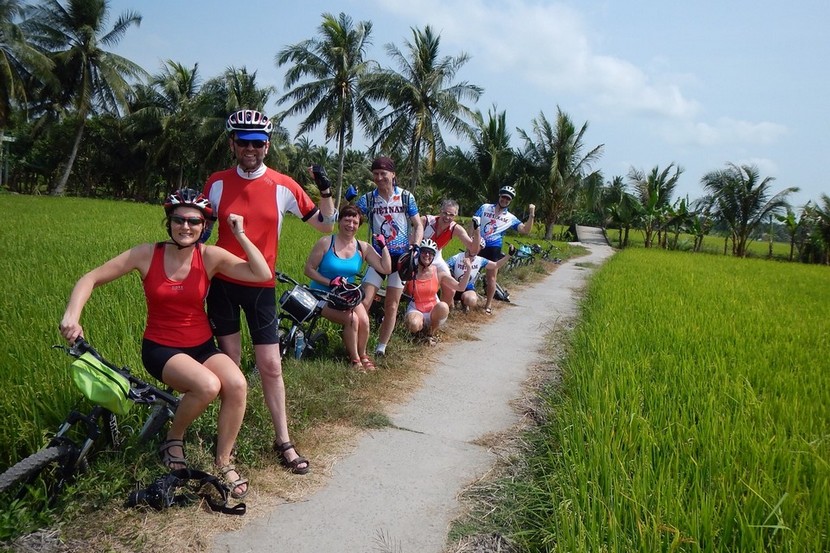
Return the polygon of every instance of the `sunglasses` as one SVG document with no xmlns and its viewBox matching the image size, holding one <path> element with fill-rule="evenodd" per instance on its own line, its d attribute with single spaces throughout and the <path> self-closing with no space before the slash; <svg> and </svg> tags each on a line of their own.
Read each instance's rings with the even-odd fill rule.
<svg viewBox="0 0 830 553">
<path fill-rule="evenodd" d="M 267 141 L 261 140 L 234 139 L 234 141 L 237 146 L 243 148 L 247 148 L 249 145 L 256 149 L 260 149 L 264 147 Z"/>
<path fill-rule="evenodd" d="M 170 221 L 178 225 L 183 225 L 186 223 L 188 223 L 190 227 L 197 226 L 204 224 L 204 219 L 197 217 L 183 217 L 174 215 L 170 217 Z"/>
</svg>

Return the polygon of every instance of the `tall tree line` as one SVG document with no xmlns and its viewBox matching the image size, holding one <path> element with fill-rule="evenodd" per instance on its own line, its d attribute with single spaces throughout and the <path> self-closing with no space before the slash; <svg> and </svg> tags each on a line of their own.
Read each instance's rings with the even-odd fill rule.
<svg viewBox="0 0 830 553">
<path fill-rule="evenodd" d="M 336 172 L 338 200 L 345 186 L 370 187 L 369 159 L 380 153 L 393 157 L 399 166 L 399 183 L 415 191 L 425 211 L 435 208 L 442 197 L 452 196 L 467 213 L 495 197 L 502 183 L 517 186 L 516 211 L 536 203 L 541 234 L 550 239 L 561 225 L 584 222 L 618 230 L 617 245 L 625 247 L 631 229 L 643 233 L 647 247 L 678 247 L 681 232 L 694 236 L 693 251 L 699 251 L 705 235 L 717 230 L 724 239 L 724 249 L 739 257 L 747 254 L 747 241 L 769 222 L 789 233 L 794 259 L 827 262 L 828 197 L 802 207 L 797 216 L 785 199 L 797 189 L 771 190 L 772 177 L 761 177 L 756 167 L 732 165 L 708 173 L 701 182 L 708 196 L 694 200 L 672 198 L 683 170 L 674 163 L 647 171 L 631 167 L 627 176 L 606 178 L 594 168 L 605 147 L 588 139 L 588 121 L 578 125 L 559 105 L 552 120 L 542 110 L 526 130 L 508 125 L 506 112 L 494 107 L 485 115 L 473 107 L 485 90 L 461 78 L 470 53 L 444 54 L 439 36 L 432 27 L 412 28 L 402 45 L 384 44 L 389 64 L 369 58 L 373 23 L 353 20 L 346 13 L 324 13 L 313 37 L 276 51 L 274 65 L 285 68 L 284 91 L 258 86 L 255 71 L 229 66 L 220 76 L 202 76 L 197 63 L 191 68 L 169 58 L 155 74 L 112 52 L 127 32 L 137 32 L 143 17 L 133 10 L 118 15 L 111 26 L 108 0 L 0 0 L 0 136 L 13 135 L 5 162 L 11 169 L 3 187 L 16 192 L 85 195 L 157 201 L 172 187 L 199 187 L 209 173 L 231 163 L 222 126 L 228 113 L 241 108 L 263 109 L 273 98 L 285 111 L 269 114 L 278 123 L 267 162 L 308 185 L 307 165 L 320 162 Z M 326 145 L 313 145 L 307 135 L 322 124 Z M 281 125 L 287 116 L 302 117 L 292 134 Z M 370 146 L 363 151 L 352 148 L 359 137 Z M 449 135 L 462 145 L 447 147 Z M 510 144 L 515 132 L 519 146 Z"/>
</svg>

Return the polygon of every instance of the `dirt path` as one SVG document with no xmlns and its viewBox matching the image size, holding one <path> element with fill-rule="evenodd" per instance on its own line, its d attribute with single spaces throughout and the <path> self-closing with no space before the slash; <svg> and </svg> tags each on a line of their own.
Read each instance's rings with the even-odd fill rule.
<svg viewBox="0 0 830 553">
<path fill-rule="evenodd" d="M 589 255 L 565 263 L 540 283 L 525 288 L 478 331 L 478 339 L 445 345 L 441 359 L 419 390 L 408 401 L 395 407 L 389 414 L 394 426 L 362 434 L 353 452 L 338 462 L 327 485 L 302 501 L 280 504 L 266 515 L 251 521 L 239 531 L 223 534 L 216 538 L 214 551 L 224 553 L 287 551 L 295 553 L 346 552 L 442 552 L 450 523 L 459 513 L 458 492 L 493 466 L 496 457 L 487 446 L 488 439 L 515 426 L 520 417 L 510 403 L 520 396 L 531 367 L 542 360 L 539 348 L 544 336 L 558 325 L 572 321 L 577 314 L 579 294 L 592 270 L 613 253 L 601 236 L 581 227 L 579 235 L 590 251 Z"/>
</svg>

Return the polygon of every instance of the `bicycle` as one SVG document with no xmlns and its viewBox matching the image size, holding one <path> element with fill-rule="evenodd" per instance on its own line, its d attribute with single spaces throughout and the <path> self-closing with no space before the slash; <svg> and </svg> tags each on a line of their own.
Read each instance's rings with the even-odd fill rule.
<svg viewBox="0 0 830 553">
<path fill-rule="evenodd" d="M 170 389 L 166 391 L 150 384 L 132 374 L 127 366 L 120 367 L 102 357 L 99 352 L 80 337 L 71 347 L 56 345 L 53 349 L 61 349 L 77 360 L 73 363 L 73 371 L 82 372 L 86 366 L 92 367 L 98 379 L 106 383 L 108 397 L 104 397 L 100 387 L 96 387 L 93 379 L 73 378 L 77 386 L 94 405 L 87 414 L 73 408 L 55 434 L 44 447 L 13 465 L 0 475 L 0 495 L 7 495 L 19 500 L 27 494 L 40 477 L 45 485 L 47 504 L 52 505 L 59 496 L 63 488 L 88 467 L 89 458 L 102 435 L 115 450 L 120 448 L 125 441 L 118 424 L 117 415 L 125 415 L 133 403 L 149 405 L 153 408 L 136 436 L 140 444 L 156 436 L 173 416 L 180 400 Z M 113 397 L 119 393 L 124 397 Z M 110 385 L 117 383 L 115 389 Z"/>
<path fill-rule="evenodd" d="M 321 318 L 322 309 L 326 306 L 329 294 L 325 291 L 312 289 L 300 283 L 284 273 L 276 272 L 276 279 L 281 283 L 294 285 L 282 294 L 279 301 L 281 314 L 278 329 L 279 348 L 281 357 L 285 358 L 291 351 L 297 360 L 318 353 L 328 347 L 328 337 L 325 331 L 316 329 L 317 325 Z M 298 346 L 297 342 L 301 337 L 303 342 Z"/>
</svg>

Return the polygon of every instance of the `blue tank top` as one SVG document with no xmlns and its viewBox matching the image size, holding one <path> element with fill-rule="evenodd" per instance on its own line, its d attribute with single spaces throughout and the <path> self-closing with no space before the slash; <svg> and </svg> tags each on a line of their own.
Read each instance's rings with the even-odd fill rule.
<svg viewBox="0 0 830 553">
<path fill-rule="evenodd" d="M 337 276 L 341 276 L 345 278 L 350 282 L 354 282 L 356 276 L 361 270 L 363 262 L 360 245 L 356 240 L 356 250 L 354 255 L 347 259 L 340 258 L 334 251 L 335 236 L 332 236 L 330 248 L 325 253 L 317 270 L 322 275 L 330 280 Z M 327 290 L 330 288 L 315 281 L 311 281 L 310 287 L 316 289 Z"/>
</svg>

